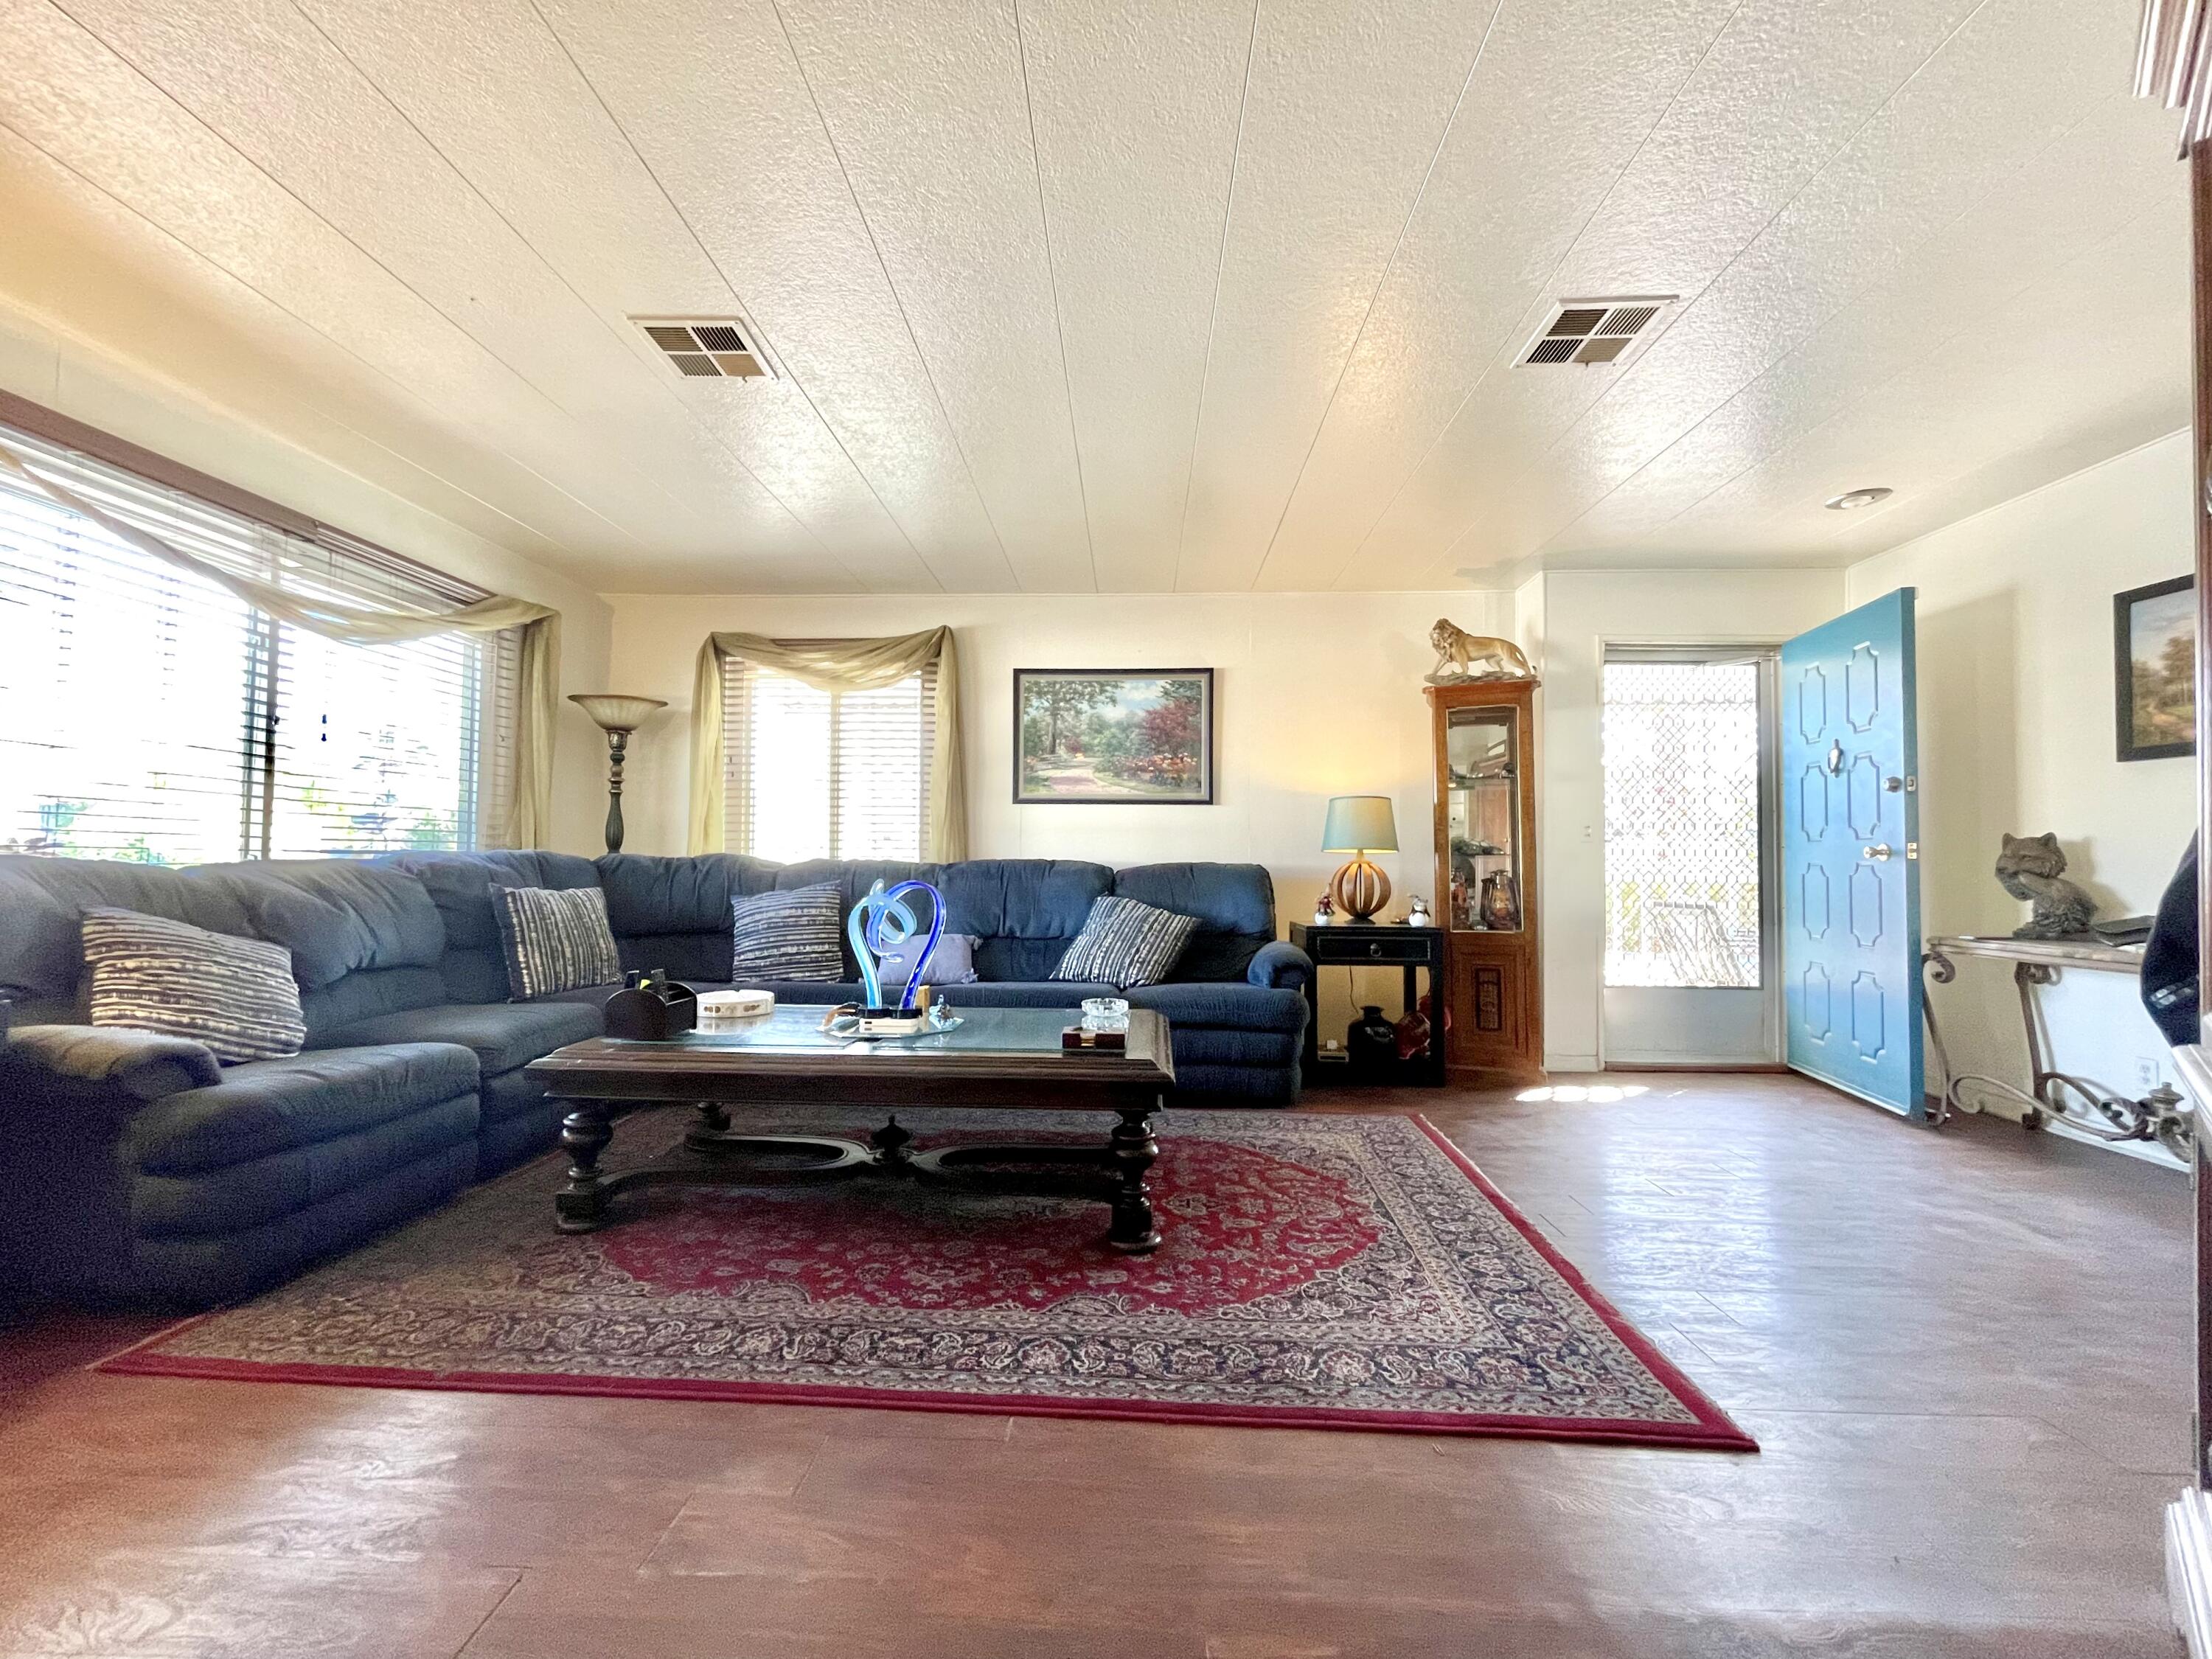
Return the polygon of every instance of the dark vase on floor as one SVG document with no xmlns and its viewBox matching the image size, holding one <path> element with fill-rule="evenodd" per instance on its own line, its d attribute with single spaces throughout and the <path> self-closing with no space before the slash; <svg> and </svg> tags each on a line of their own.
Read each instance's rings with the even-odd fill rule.
<svg viewBox="0 0 2212 1659">
<path fill-rule="evenodd" d="M 1356 1074 L 1372 1075 L 1389 1071 L 1397 1059 L 1397 1032 L 1395 1024 L 1384 1017 L 1381 1006 L 1366 1006 L 1347 1029 L 1346 1049 L 1349 1066 Z"/>
</svg>

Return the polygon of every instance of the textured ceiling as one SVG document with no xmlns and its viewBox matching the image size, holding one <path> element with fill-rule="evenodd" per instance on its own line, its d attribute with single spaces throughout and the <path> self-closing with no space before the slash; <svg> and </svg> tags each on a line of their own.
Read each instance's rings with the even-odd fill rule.
<svg viewBox="0 0 2212 1659">
<path fill-rule="evenodd" d="M 2127 96 L 2136 0 L 0 0 L 0 308 L 226 401 L 294 410 L 301 442 L 605 591 L 1352 589 L 1505 585 L 1540 567 L 1845 562 L 2186 423 L 2186 209 L 2169 114 Z M 1626 368 L 1515 368 L 1516 352 L 1560 297 L 1680 294 L 1668 330 Z M 623 318 L 735 313 L 751 318 L 782 374 L 770 382 L 679 381 Z M 1897 490 L 1883 507 L 1838 514 L 1823 499 L 1870 483 Z"/>
</svg>

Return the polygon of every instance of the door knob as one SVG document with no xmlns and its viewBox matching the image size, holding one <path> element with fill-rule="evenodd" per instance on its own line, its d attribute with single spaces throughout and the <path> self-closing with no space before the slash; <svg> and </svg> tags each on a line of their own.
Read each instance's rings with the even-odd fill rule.
<svg viewBox="0 0 2212 1659">
<path fill-rule="evenodd" d="M 1892 858 L 1892 849 L 1887 843 L 1877 843 L 1862 847 L 1863 859 L 1877 861 L 1885 861 Z"/>
</svg>

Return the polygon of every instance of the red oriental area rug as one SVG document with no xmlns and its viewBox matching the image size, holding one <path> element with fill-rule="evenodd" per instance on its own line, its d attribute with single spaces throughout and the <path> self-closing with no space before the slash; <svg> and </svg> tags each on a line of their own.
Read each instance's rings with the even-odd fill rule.
<svg viewBox="0 0 2212 1659">
<path fill-rule="evenodd" d="M 753 1189 L 647 1189 L 597 1234 L 562 1236 L 552 1226 L 557 1155 L 471 1192 L 444 1210 L 252 1303 L 184 1323 L 101 1364 L 106 1372 L 377 1386 L 568 1393 L 1588 1439 L 1753 1451 L 1755 1444 L 1597 1294 L 1455 1147 L 1421 1118 L 1229 1111 L 1164 1113 L 1152 1183 L 1165 1243 L 1150 1257 L 1123 1257 L 1105 1248 L 1103 1206 L 1063 1199 L 985 1195 L 892 1181 Z M 958 1139 L 1098 1138 L 1098 1125 L 1079 1115 L 912 1111 L 899 1114 L 923 1147 Z M 690 1114 L 676 1108 L 625 1119 L 605 1168 L 663 1160 L 678 1144 Z M 793 1115 L 761 1128 L 866 1133 L 872 1120 Z"/>
</svg>

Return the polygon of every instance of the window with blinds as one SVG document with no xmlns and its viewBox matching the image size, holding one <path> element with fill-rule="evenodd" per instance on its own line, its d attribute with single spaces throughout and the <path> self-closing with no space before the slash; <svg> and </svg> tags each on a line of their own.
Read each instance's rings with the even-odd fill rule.
<svg viewBox="0 0 2212 1659">
<path fill-rule="evenodd" d="M 176 865 L 241 858 L 352 855 L 412 848 L 470 848 L 486 840 L 513 773 L 508 748 L 516 643 L 454 635 L 374 647 L 338 644 L 269 617 L 216 585 L 156 558 L 0 474 L 0 850 Z M 477 589 L 333 532 L 293 535 L 30 434 L 0 426 L 0 439 L 28 465 L 119 519 L 222 567 L 334 600 L 403 610 L 485 597 Z"/>
<path fill-rule="evenodd" d="M 725 847 L 782 863 L 817 858 L 919 860 L 923 855 L 936 694 L 936 665 L 889 687 L 863 692 L 817 690 L 791 677 L 733 657 L 724 663 Z"/>
</svg>

